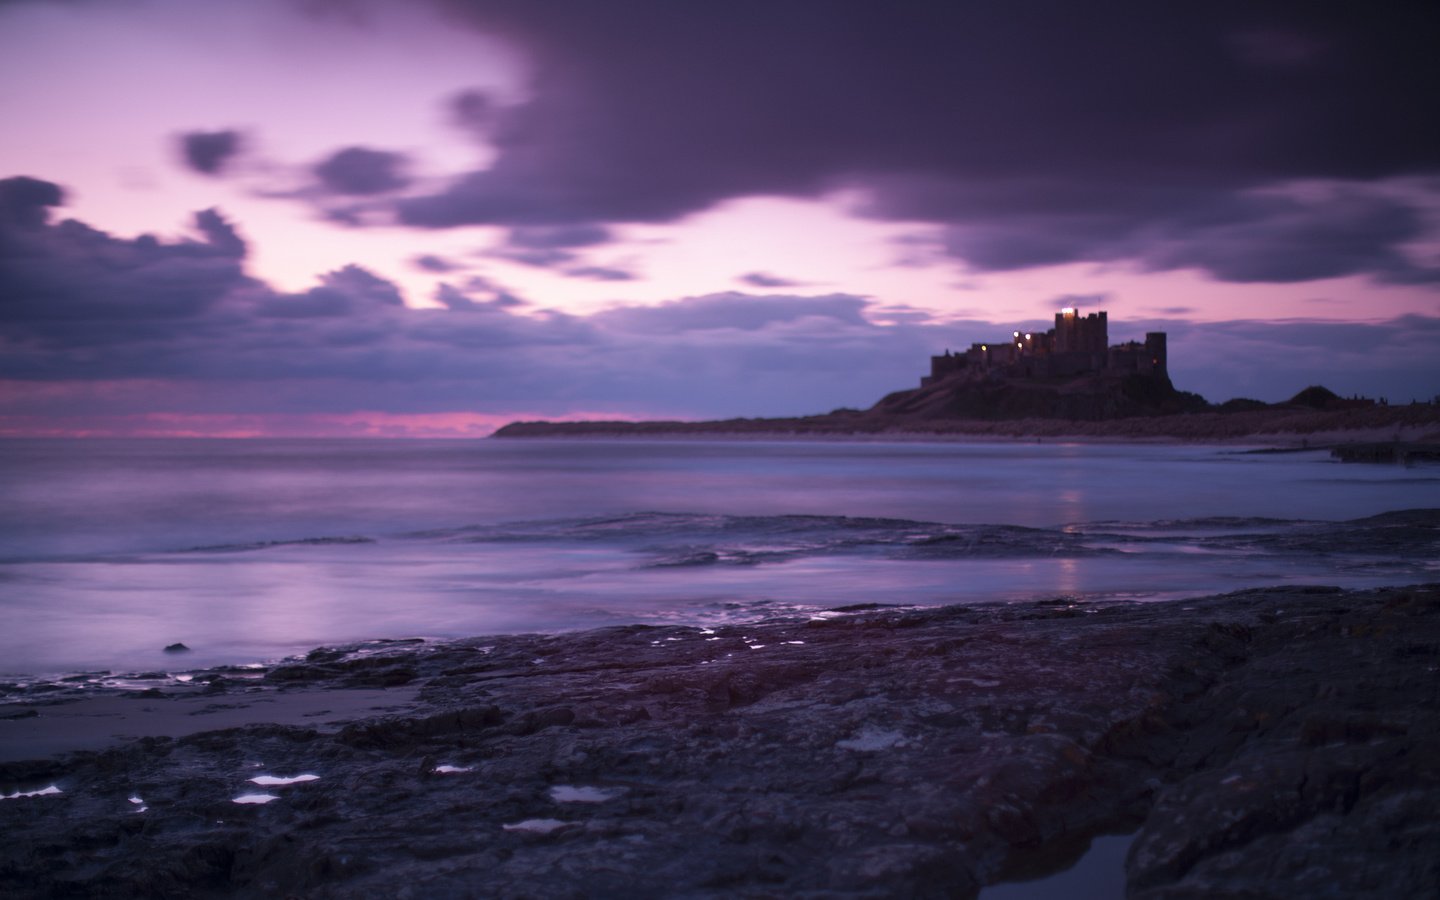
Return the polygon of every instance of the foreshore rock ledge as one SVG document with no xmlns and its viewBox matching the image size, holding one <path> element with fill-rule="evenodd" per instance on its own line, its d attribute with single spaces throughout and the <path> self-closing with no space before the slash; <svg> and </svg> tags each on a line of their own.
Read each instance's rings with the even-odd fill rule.
<svg viewBox="0 0 1440 900">
<path fill-rule="evenodd" d="M 192 732 L 122 741 L 105 749 L 0 763 L 0 883 L 6 896 L 622 897 L 971 897 L 983 886 L 1066 866 L 1095 835 L 1138 830 L 1126 867 L 1129 897 L 1432 897 L 1440 876 L 1440 585 L 1362 591 L 1296 586 L 1167 603 L 1087 603 L 1070 598 L 1006 605 L 837 611 L 820 617 L 711 628 L 630 626 L 554 636 L 524 635 L 447 643 L 387 642 L 327 649 L 263 670 L 201 672 L 127 702 L 191 710 Z M 215 731 L 206 718 L 306 697 L 337 710 L 354 695 L 394 694 L 391 710 L 333 721 L 312 713 Z M 0 742 L 45 724 L 69 700 L 15 689 L 0 713 Z"/>
</svg>

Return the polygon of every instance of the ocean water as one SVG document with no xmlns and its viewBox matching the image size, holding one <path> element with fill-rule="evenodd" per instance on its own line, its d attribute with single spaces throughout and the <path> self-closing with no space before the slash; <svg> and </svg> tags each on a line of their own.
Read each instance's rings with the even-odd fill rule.
<svg viewBox="0 0 1440 900">
<path fill-rule="evenodd" d="M 636 622 L 707 624 L 806 614 L 854 604 L 934 605 L 1070 597 L 1167 601 L 1254 586 L 1286 584 L 1384 585 L 1440 579 L 1440 468 L 1340 465 L 1321 451 L 1255 455 L 1233 447 L 1069 444 L 746 441 L 491 441 L 322 440 L 0 440 L 0 676 L 25 679 L 85 671 L 139 672 L 273 659 L 329 643 L 416 636 L 432 638 L 571 629 Z M 187 655 L 162 653 L 174 641 L 192 648 Z"/>
</svg>

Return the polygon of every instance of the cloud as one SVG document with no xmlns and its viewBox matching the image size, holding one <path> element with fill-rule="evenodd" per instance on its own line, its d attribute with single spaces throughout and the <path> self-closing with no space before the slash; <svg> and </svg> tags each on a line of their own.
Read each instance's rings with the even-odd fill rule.
<svg viewBox="0 0 1440 900">
<path fill-rule="evenodd" d="M 867 322 L 864 311 L 868 304 L 866 299 L 850 295 L 838 294 L 816 297 L 800 297 L 781 295 L 760 296 L 732 292 L 681 299 L 651 306 L 621 306 L 593 315 L 591 321 L 636 332 L 673 334 L 686 332 L 718 330 L 760 331 L 777 324 L 792 324 L 802 320 L 821 320 L 848 325 L 861 325 Z"/>
<path fill-rule="evenodd" d="M 498 118 L 499 109 L 491 96 L 486 92 L 475 89 L 467 89 L 456 94 L 450 98 L 447 104 L 451 117 L 455 124 L 462 128 L 485 136 Z"/>
<path fill-rule="evenodd" d="M 376 195 L 398 190 L 409 185 L 409 179 L 402 173 L 408 159 L 401 154 L 355 146 L 343 149 L 336 152 L 314 167 L 314 173 L 328 191 L 341 195 L 362 196 Z"/>
<path fill-rule="evenodd" d="M 487 252 L 490 257 L 538 268 L 548 269 L 564 276 L 596 281 L 631 281 L 638 277 L 631 268 L 618 265 L 602 265 L 586 262 L 580 250 L 600 246 L 615 240 L 612 232 L 606 227 L 588 224 L 553 227 L 521 227 L 510 230 L 503 244 Z"/>
<path fill-rule="evenodd" d="M 437 292 L 437 299 L 451 309 L 473 309 L 479 306 L 489 306 L 502 309 L 527 306 L 531 303 L 509 288 L 489 278 L 479 275 L 471 275 L 459 288 L 449 284 L 442 284 Z M 484 299 L 476 302 L 476 294 Z"/>
<path fill-rule="evenodd" d="M 198 173 L 209 175 L 218 175 L 239 151 L 242 143 L 241 134 L 235 130 L 222 130 L 212 132 L 196 131 L 183 134 L 180 139 L 183 160 L 188 167 Z"/>
<path fill-rule="evenodd" d="M 753 287 L 764 288 L 778 288 L 799 286 L 804 283 L 763 272 L 751 272 L 738 276 L 736 280 Z"/>
<path fill-rule="evenodd" d="M 864 0 L 785 6 L 748 1 L 681 8 L 664 0 L 641 0 L 600 8 L 582 1 L 447 0 L 443 6 L 478 29 L 502 35 L 526 54 L 534 74 L 529 101 L 501 109 L 474 96 L 458 102 L 484 123 L 494 162 L 428 194 L 395 201 L 400 222 L 429 229 L 475 224 L 554 227 L 673 221 L 737 196 L 815 196 L 841 188 L 868 193 L 867 216 L 945 225 L 947 252 L 978 270 L 1008 270 L 1080 260 L 1138 260 L 1153 267 L 1199 267 L 1220 279 L 1288 281 L 1327 277 L 1336 270 L 1415 282 L 1433 275 L 1396 262 L 1398 242 L 1418 201 L 1391 196 L 1388 211 L 1335 197 L 1288 210 L 1255 199 L 1257 190 L 1318 181 L 1358 188 L 1440 169 L 1440 133 L 1413 127 L 1440 76 L 1440 20 L 1415 3 L 1375 10 L 1336 4 L 1158 6 L 1139 0 L 1083 9 L 1065 0 L 1012 4 L 904 2 L 881 9 Z M 1274 266 L 1238 248 L 1244 235 L 1254 235 L 1273 249 L 1316 233 L 1357 246 L 1325 260 L 1285 247 Z M 1232 219 L 1223 228 L 1196 221 L 1215 207 L 1227 207 Z"/>
<path fill-rule="evenodd" d="M 415 257 L 410 261 L 416 268 L 422 271 L 438 274 L 443 274 L 453 272 L 464 267 L 452 260 L 433 254 L 422 254 Z"/>
<path fill-rule="evenodd" d="M 637 280 L 638 276 L 630 270 L 614 266 L 580 265 L 564 269 L 562 273 L 569 277 L 598 281 L 607 281 L 616 282 Z"/>
<path fill-rule="evenodd" d="M 1404 283 L 1440 281 L 1440 268 L 1423 268 L 1410 261 L 1399 248 L 1424 236 L 1425 230 L 1419 210 L 1405 203 L 1353 189 L 1335 192 L 1318 203 L 1285 197 L 1235 197 L 1230 209 L 1207 210 L 1203 220 L 1190 225 L 1185 236 L 1173 235 L 1167 246 L 1151 245 L 1142 256 L 1154 268 L 1166 269 L 1189 266 L 1204 269 L 1222 280 L 1236 282 L 1294 282 L 1369 273 L 1384 281 Z"/>
<path fill-rule="evenodd" d="M 0 180 L 0 222 L 9 226 L 29 230 L 42 228 L 48 220 L 49 208 L 61 205 L 65 199 L 60 185 L 27 176 L 18 176 Z"/>
<path fill-rule="evenodd" d="M 411 308 L 389 281 L 353 264 L 326 274 L 308 291 L 281 292 L 244 274 L 244 243 L 234 226 L 214 210 L 196 215 L 193 238 L 117 237 L 72 220 L 51 221 L 60 189 L 39 179 L 5 179 L 0 187 L 0 417 L 14 422 L 107 420 L 116 416 L 345 416 L 359 413 L 560 416 L 594 409 L 636 416 L 724 417 L 798 414 L 871 404 L 890 391 L 916 385 L 933 353 L 1006 332 L 1016 323 L 944 323 L 857 295 L 729 292 L 681 298 L 656 305 L 624 303 L 583 316 L 540 309 L 483 275 L 441 285 L 435 296 L 442 308 Z M 1177 385 L 1219 399 L 1242 394 L 1276 401 L 1315 381 L 1347 395 L 1358 391 L 1408 401 L 1413 386 L 1440 384 L 1440 318 L 1411 317 L 1371 325 L 1299 321 L 1198 325 L 1164 320 L 1111 323 L 1117 338 L 1159 328 L 1171 332 L 1171 364 Z"/>
<path fill-rule="evenodd" d="M 1362 324 L 1301 320 L 1271 322 L 1247 321 L 1185 325 L 1169 322 L 1169 356 L 1172 379 L 1181 387 L 1195 386 L 1213 402 L 1235 397 L 1251 397 L 1272 402 L 1286 399 L 1304 386 L 1319 383 L 1347 396 L 1354 393 L 1401 402 L 1432 399 L 1440 382 L 1440 318 L 1411 315 L 1384 322 Z"/>
<path fill-rule="evenodd" d="M 0 319 L 19 336 L 28 334 L 33 340 L 76 346 L 92 342 L 132 340 L 160 322 L 197 316 L 215 308 L 231 293 L 254 284 L 241 270 L 246 247 L 236 230 L 214 209 L 195 214 L 194 226 L 202 240 L 183 239 L 169 244 L 147 234 L 129 240 L 114 237 L 73 219 L 51 224 L 48 210 L 60 203 L 63 193 L 57 185 L 28 177 L 0 180 Z"/>
<path fill-rule="evenodd" d="M 510 246 L 529 249 L 547 249 L 589 247 L 603 244 L 612 240 L 610 229 L 592 224 L 555 227 L 524 227 L 512 229 L 509 233 L 507 241 Z"/>
</svg>

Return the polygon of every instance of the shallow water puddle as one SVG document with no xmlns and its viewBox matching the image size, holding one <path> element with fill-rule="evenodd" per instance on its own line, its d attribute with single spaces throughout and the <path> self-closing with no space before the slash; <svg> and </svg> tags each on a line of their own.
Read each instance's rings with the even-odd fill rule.
<svg viewBox="0 0 1440 900">
<path fill-rule="evenodd" d="M 255 805 L 262 805 L 280 799 L 278 795 L 262 793 L 246 793 L 232 799 L 235 804 Z"/>
<path fill-rule="evenodd" d="M 549 794 L 552 800 L 558 803 L 599 803 L 608 801 L 620 796 L 624 793 L 624 789 L 610 790 L 587 786 L 556 785 L 550 789 Z"/>
<path fill-rule="evenodd" d="M 1000 884 L 984 888 L 980 893 L 978 900 L 1109 900 L 1124 897 L 1126 891 L 1125 858 L 1135 837 L 1134 833 L 1127 835 L 1110 835 L 1093 838 L 1089 848 L 1073 866 L 1052 875 L 1031 881 Z"/>
<path fill-rule="evenodd" d="M 249 781 L 260 786 L 282 786 L 319 780 L 319 775 L 307 774 L 287 777 L 266 775 L 261 775 L 250 778 Z"/>
<path fill-rule="evenodd" d="M 852 738 L 836 742 L 838 748 L 861 752 L 871 752 L 905 746 L 907 742 L 901 732 L 865 729 Z"/>
<path fill-rule="evenodd" d="M 546 834 L 575 823 L 550 818 L 530 819 L 510 824 L 503 824 L 502 828 L 506 831 L 515 831 L 542 834 Z"/>
<path fill-rule="evenodd" d="M 8 795 L 0 794 L 0 798 L 5 800 L 29 797 L 56 795 L 64 793 L 57 786 L 53 784 L 44 788 L 32 791 L 19 791 Z"/>
</svg>

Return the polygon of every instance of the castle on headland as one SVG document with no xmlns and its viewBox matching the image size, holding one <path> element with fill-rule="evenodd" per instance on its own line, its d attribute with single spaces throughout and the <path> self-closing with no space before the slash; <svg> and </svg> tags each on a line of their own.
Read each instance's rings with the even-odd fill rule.
<svg viewBox="0 0 1440 900">
<path fill-rule="evenodd" d="M 968 351 L 931 356 L 931 373 L 920 381 L 922 388 L 961 374 L 970 379 L 1029 378 L 1033 379 L 1064 378 L 1094 373 L 1138 374 L 1168 381 L 1166 332 L 1147 332 L 1143 343 L 1134 341 L 1109 346 L 1107 313 L 1103 311 L 1082 316 L 1078 308 L 1065 308 L 1055 314 L 1055 327 L 1043 333 L 1014 331 L 1010 339 L 972 344 Z"/>
</svg>

